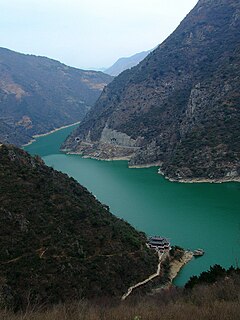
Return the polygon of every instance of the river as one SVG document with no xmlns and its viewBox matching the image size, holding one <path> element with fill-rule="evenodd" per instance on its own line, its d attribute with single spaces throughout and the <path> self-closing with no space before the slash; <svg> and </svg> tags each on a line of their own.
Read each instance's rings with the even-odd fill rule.
<svg viewBox="0 0 240 320">
<path fill-rule="evenodd" d="M 190 249 L 202 248 L 206 251 L 204 256 L 193 260 L 182 269 L 175 281 L 175 285 L 184 285 L 191 275 L 197 274 L 208 269 L 211 265 L 220 264 L 224 267 L 237 266 L 240 261 L 240 183 L 231 183 L 213 184 L 209 183 L 195 184 L 184 184 L 166 181 L 160 174 L 157 174 L 157 167 L 142 169 L 129 169 L 126 161 L 100 161 L 92 159 L 85 159 L 77 155 L 66 155 L 59 151 L 60 145 L 75 126 L 60 130 L 48 135 L 37 138 L 35 142 L 23 148 L 32 154 L 37 154 L 41 156 L 46 164 L 73 177 L 86 187 L 103 203 L 108 205 L 112 213 L 130 223 L 136 228 L 143 231 L 148 235 L 161 235 L 170 239 L 171 243 Z"/>
</svg>

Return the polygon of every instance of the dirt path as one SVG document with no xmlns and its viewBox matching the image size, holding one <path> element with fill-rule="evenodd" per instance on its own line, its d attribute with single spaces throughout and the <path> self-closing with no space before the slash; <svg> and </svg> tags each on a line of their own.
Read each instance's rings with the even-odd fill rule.
<svg viewBox="0 0 240 320">
<path fill-rule="evenodd" d="M 135 255 L 137 253 L 141 252 L 141 250 L 135 250 L 137 251 L 129 252 L 119 252 L 111 254 L 97 254 L 87 257 L 86 260 L 90 260 L 97 257 L 112 257 L 116 256 L 129 255 Z"/>
<path fill-rule="evenodd" d="M 161 292 L 162 289 L 167 289 L 171 287 L 173 281 L 180 271 L 188 262 L 192 260 L 193 256 L 193 252 L 191 251 L 184 251 L 183 257 L 182 257 L 180 261 L 179 260 L 175 260 L 171 262 L 170 263 L 169 277 L 169 281 L 165 284 L 157 288 L 152 289 L 152 294 L 156 294 L 160 292 Z"/>
<path fill-rule="evenodd" d="M 165 253 L 161 253 L 158 251 L 159 262 L 158 264 L 156 273 L 153 274 L 143 281 L 136 284 L 136 285 L 129 287 L 128 291 L 122 296 L 121 300 L 125 300 L 132 292 L 134 289 L 143 285 L 150 281 L 156 277 L 160 275 L 161 266 L 162 258 L 164 254 Z"/>
</svg>

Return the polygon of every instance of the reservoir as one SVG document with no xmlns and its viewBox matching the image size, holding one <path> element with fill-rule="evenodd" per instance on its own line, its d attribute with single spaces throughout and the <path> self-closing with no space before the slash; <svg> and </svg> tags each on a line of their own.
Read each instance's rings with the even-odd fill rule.
<svg viewBox="0 0 240 320">
<path fill-rule="evenodd" d="M 175 281 L 175 285 L 184 285 L 190 276 L 198 274 L 209 269 L 210 265 L 219 264 L 226 268 L 232 266 L 239 266 L 240 262 L 240 183 L 227 183 L 217 184 L 205 183 L 186 184 L 169 182 L 157 173 L 157 167 L 142 169 L 129 169 L 126 161 L 101 161 L 83 158 L 78 155 L 67 155 L 59 151 L 60 145 L 73 129 L 74 126 L 60 130 L 48 135 L 37 138 L 35 142 L 23 148 L 32 154 L 37 154 L 41 156 L 46 164 L 71 176 L 77 180 L 91 192 L 103 203 L 108 205 L 112 213 L 130 223 L 139 230 L 143 231 L 148 235 L 159 235 L 169 238 L 172 244 L 181 246 L 186 249 L 193 249 L 202 248 L 206 251 L 204 256 L 193 260 L 182 269 Z"/>
</svg>

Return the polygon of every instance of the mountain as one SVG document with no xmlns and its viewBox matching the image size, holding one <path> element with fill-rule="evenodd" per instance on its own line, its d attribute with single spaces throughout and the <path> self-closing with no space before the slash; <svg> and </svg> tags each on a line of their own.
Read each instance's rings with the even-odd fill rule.
<svg viewBox="0 0 240 320">
<path fill-rule="evenodd" d="M 86 113 L 96 101 L 105 85 L 109 83 L 113 78 L 100 72 L 79 70 L 74 68 L 69 67 L 57 61 L 42 57 L 17 53 L 0 47 L 0 142 L 11 143 L 19 145 L 29 142 L 33 135 L 45 133 L 59 127 L 73 123 L 82 120 Z"/>
<path fill-rule="evenodd" d="M 0 145 L 0 240 L 1 244 L 0 251 L 0 310 L 3 306 L 18 308 L 29 303 L 55 303 L 87 297 L 108 296 L 119 296 L 126 292 L 129 286 L 147 277 L 156 271 L 158 261 L 157 257 L 146 245 L 146 239 L 144 234 L 138 232 L 126 222 L 117 218 L 109 212 L 108 207 L 98 202 L 94 196 L 72 178 L 45 165 L 39 157 L 32 157 L 24 151 L 12 146 Z"/>
<path fill-rule="evenodd" d="M 235 0 L 200 0 L 175 31 L 156 49 L 152 52 L 137 66 L 124 72 L 114 79 L 103 91 L 94 108 L 87 115 L 79 127 L 63 146 L 64 150 L 77 152 L 89 156 L 101 159 L 129 159 L 129 166 L 141 166 L 156 165 L 160 166 L 160 172 L 170 179 L 176 181 L 240 181 L 240 78 L 239 74 L 240 66 L 240 2 Z"/>
<path fill-rule="evenodd" d="M 145 58 L 151 51 L 151 50 L 147 51 L 144 51 L 133 55 L 129 57 L 124 57 L 119 59 L 110 67 L 104 70 L 104 73 L 108 74 L 112 76 L 117 76 L 122 72 L 127 69 L 129 69 L 135 66 Z"/>
</svg>

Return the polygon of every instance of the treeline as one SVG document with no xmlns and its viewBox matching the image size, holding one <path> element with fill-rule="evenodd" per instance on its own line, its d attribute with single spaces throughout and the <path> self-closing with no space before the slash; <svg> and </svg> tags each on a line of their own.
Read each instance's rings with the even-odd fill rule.
<svg viewBox="0 0 240 320">
<path fill-rule="evenodd" d="M 210 267 L 210 270 L 203 272 L 198 276 L 192 276 L 186 284 L 185 287 L 187 289 L 191 289 L 195 286 L 197 285 L 208 284 L 212 284 L 216 282 L 220 279 L 226 278 L 227 279 L 232 276 L 235 275 L 239 275 L 240 277 L 240 268 L 235 268 L 231 266 L 229 269 L 225 269 L 221 266 L 217 264 L 215 265 Z"/>
</svg>

